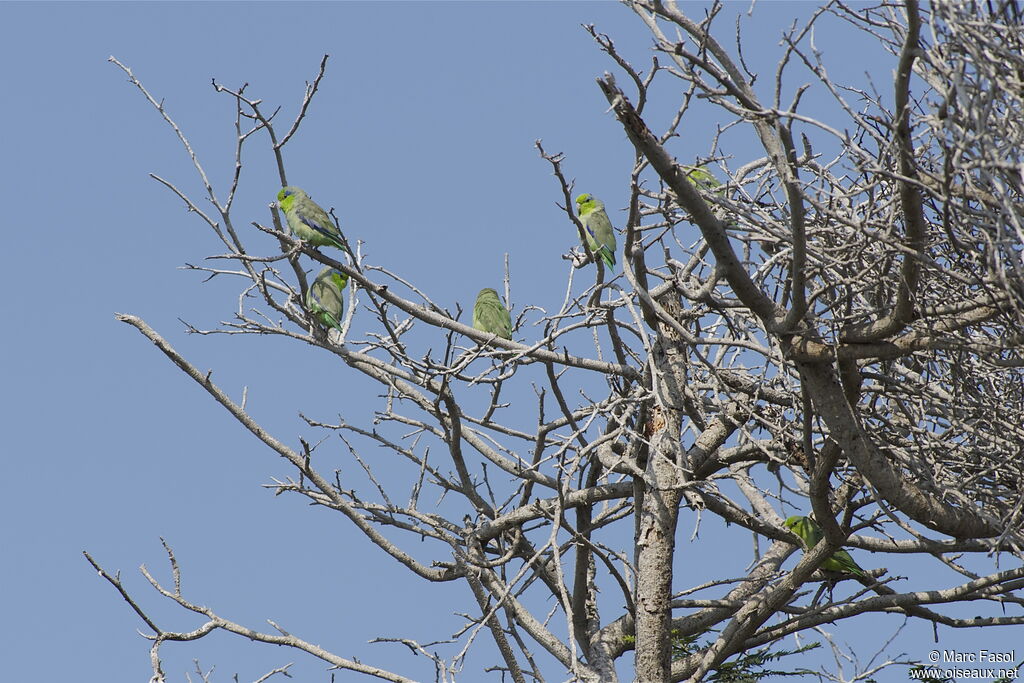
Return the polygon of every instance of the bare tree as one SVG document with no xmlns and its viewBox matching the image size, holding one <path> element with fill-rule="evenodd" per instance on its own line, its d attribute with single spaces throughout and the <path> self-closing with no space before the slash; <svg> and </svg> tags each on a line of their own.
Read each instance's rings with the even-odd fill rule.
<svg viewBox="0 0 1024 683">
<path fill-rule="evenodd" d="M 128 67 L 113 59 L 180 137 L 203 181 L 212 212 L 159 176 L 223 241 L 222 266 L 195 269 L 243 283 L 234 320 L 202 333 L 277 335 L 327 352 L 380 385 L 384 396 L 372 426 L 307 420 L 311 429 L 337 434 L 375 486 L 360 491 L 318 464 L 318 450 L 300 436 L 298 449 L 275 437 L 139 317 L 118 314 L 217 400 L 235 419 L 295 468 L 295 477 L 273 485 L 345 516 L 382 551 L 424 580 L 467 583 L 478 609 L 448 656 L 404 640 L 435 662 L 437 680 L 454 680 L 470 647 L 485 635 L 497 649 L 495 670 L 512 680 L 619 681 L 622 654 L 635 649 L 635 677 L 642 681 L 702 680 L 734 658 L 816 626 L 885 611 L 954 628 L 1024 624 L 1024 567 L 976 574 L 960 558 L 1021 553 L 1024 468 L 1024 197 L 1024 50 L 1020 11 L 1013 2 L 881 2 L 873 7 L 831 1 L 785 35 L 783 56 L 773 70 L 760 75 L 743 62 L 739 30 L 731 52 L 716 36 L 720 4 L 696 19 L 668 1 L 625 0 L 654 37 L 657 56 L 642 70 L 618 52 L 612 38 L 587 27 L 628 88 L 607 74 L 597 82 L 637 154 L 631 176 L 621 276 L 610 271 L 587 249 L 571 257 L 564 302 L 554 313 L 527 306 L 514 317 L 518 342 L 475 331 L 401 275 L 366 261 L 346 225 L 351 256 L 295 241 L 274 205 L 261 229 L 280 240 L 280 254 L 251 254 L 231 217 L 244 146 L 268 139 L 286 186 L 285 147 L 298 131 L 326 68 L 326 57 L 293 121 L 279 128 L 258 99 L 216 83 L 216 90 L 237 102 L 237 165 L 225 197 L 216 191 L 183 133 Z M 680 508 L 713 514 L 768 541 L 745 576 L 687 588 L 672 580 Z M 224 619 L 181 593 L 179 568 L 169 547 L 176 585 L 167 588 L 145 574 L 159 594 L 207 618 L 195 632 L 176 632 L 156 623 L 115 577 L 105 573 L 152 631 L 154 680 L 163 680 L 159 647 L 222 630 L 307 652 L 335 667 L 398 682 L 412 678 L 333 654 L 286 632 L 266 633 Z M 849 31 L 874 37 L 893 56 L 893 80 L 882 93 L 835 83 L 812 42 L 813 29 L 823 16 L 848 21 Z M 878 567 L 854 578 L 820 569 L 841 546 L 874 551 L 873 565 L 908 554 L 931 559 L 964 577 L 947 587 L 915 585 Z M 342 330 L 323 330 L 303 304 L 310 261 L 343 270 L 351 281 Z M 721 124 L 700 164 L 723 182 L 699 184 L 671 150 L 693 106 L 718 108 Z M 781 522 L 790 514 L 814 514 L 824 538 L 788 572 L 781 564 L 802 545 Z M 536 143 L 556 178 L 553 196 L 582 237 L 563 157 Z M 406 468 L 407 491 L 380 484 L 362 450 L 381 446 L 393 453 L 388 469 Z M 652 131 L 646 109 L 655 88 L 679 94 L 681 104 L 664 130 Z M 843 120 L 824 120 L 803 112 L 802 97 L 812 86 L 830 94 Z M 764 153 L 736 159 L 734 138 L 753 131 Z M 532 393 L 537 405 L 532 423 L 502 400 Z M 970 601 L 975 618 L 949 616 L 942 605 Z M 563 670 L 546 673 L 534 653 L 549 654 Z M 770 102 L 754 86 L 772 76 Z M 444 506 L 424 503 L 428 492 L 445 497 Z"/>
</svg>

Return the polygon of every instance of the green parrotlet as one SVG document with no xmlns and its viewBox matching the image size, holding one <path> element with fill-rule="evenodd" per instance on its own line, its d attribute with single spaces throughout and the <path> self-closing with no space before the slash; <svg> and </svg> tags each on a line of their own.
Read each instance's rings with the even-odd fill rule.
<svg viewBox="0 0 1024 683">
<path fill-rule="evenodd" d="M 807 516 L 791 516 L 785 520 L 784 525 L 800 537 L 809 551 L 823 538 L 823 532 L 818 524 Z M 853 559 L 847 551 L 840 549 L 822 563 L 821 567 L 825 570 L 850 573 L 860 576 L 865 577 L 866 573 Z"/>
<path fill-rule="evenodd" d="M 293 235 L 318 247 L 333 246 L 347 251 L 341 238 L 341 233 L 326 211 L 312 200 L 304 191 L 297 187 L 289 186 L 281 189 L 277 196 L 279 206 L 285 214 L 287 223 Z"/>
<path fill-rule="evenodd" d="M 322 269 L 307 290 L 305 297 L 306 308 L 326 327 L 341 330 L 341 322 L 343 317 L 344 303 L 343 291 L 348 283 L 348 275 L 334 268 L 327 266 Z"/>
<path fill-rule="evenodd" d="M 714 175 L 701 166 L 693 166 L 683 165 L 681 166 L 690 182 L 702 189 L 713 191 L 721 187 L 721 182 L 717 180 Z"/>
<path fill-rule="evenodd" d="M 616 245 L 614 230 L 605 210 L 603 202 L 584 192 L 576 198 L 579 218 L 584 227 L 587 244 L 596 257 L 600 257 L 610 270 L 614 270 Z"/>
<path fill-rule="evenodd" d="M 472 326 L 480 331 L 510 340 L 512 336 L 512 326 L 510 313 L 502 303 L 496 290 L 489 288 L 484 288 L 479 293 L 473 309 Z"/>
</svg>

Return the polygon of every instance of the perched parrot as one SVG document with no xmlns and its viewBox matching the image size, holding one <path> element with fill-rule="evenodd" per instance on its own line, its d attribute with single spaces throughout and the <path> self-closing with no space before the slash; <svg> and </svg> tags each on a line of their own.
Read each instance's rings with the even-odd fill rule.
<svg viewBox="0 0 1024 683">
<path fill-rule="evenodd" d="M 815 546 L 823 537 L 823 532 L 817 523 L 808 517 L 804 516 L 791 516 L 784 522 L 785 526 L 791 530 L 802 539 L 808 551 Z M 821 567 L 825 570 L 852 573 L 862 577 L 866 576 L 864 570 L 855 562 L 847 551 L 840 549 L 822 563 Z"/>
<path fill-rule="evenodd" d="M 722 186 L 721 184 L 711 173 L 701 166 L 693 166 L 683 165 L 682 167 L 691 183 L 702 189 L 713 191 Z"/>
<path fill-rule="evenodd" d="M 326 327 L 341 330 L 341 323 L 344 308 L 343 291 L 346 287 L 348 282 L 348 275 L 336 269 L 327 266 L 321 270 L 306 292 L 305 301 L 307 309 Z"/>
<path fill-rule="evenodd" d="M 302 190 L 292 185 L 281 189 L 277 196 L 279 208 L 284 211 L 287 223 L 293 235 L 316 246 L 334 246 L 345 250 L 340 231 L 325 210 L 317 204 Z"/>
<path fill-rule="evenodd" d="M 575 200 L 578 208 L 578 214 L 586 233 L 587 244 L 596 257 L 600 257 L 609 269 L 614 270 L 616 245 L 615 234 L 602 202 L 591 195 L 586 193 L 578 196 Z"/>
<path fill-rule="evenodd" d="M 491 288 L 484 288 L 479 293 L 473 309 L 472 324 L 475 329 L 507 339 L 511 340 L 512 334 L 511 318 L 509 312 L 501 302 L 497 292 Z"/>
<path fill-rule="evenodd" d="M 696 187 L 701 190 L 708 192 L 714 192 L 719 195 L 723 195 L 726 189 L 718 179 L 711 173 L 701 166 L 694 166 L 682 165 L 681 167 L 684 171 L 688 180 Z M 734 228 L 738 228 L 739 224 L 735 221 L 726 218 L 727 212 L 724 207 L 715 207 L 715 215 L 720 219 L 725 220 L 726 227 Z"/>
</svg>

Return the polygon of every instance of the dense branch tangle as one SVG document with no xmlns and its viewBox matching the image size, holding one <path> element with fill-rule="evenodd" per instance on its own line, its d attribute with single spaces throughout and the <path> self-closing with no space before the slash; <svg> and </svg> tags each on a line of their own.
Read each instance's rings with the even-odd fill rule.
<svg viewBox="0 0 1024 683">
<path fill-rule="evenodd" d="M 227 201 L 219 201 L 197 157 L 162 105 L 118 63 L 182 139 L 218 215 L 158 177 L 221 237 L 229 267 L 191 266 L 195 270 L 243 282 L 234 319 L 201 334 L 276 334 L 327 353 L 384 389 L 373 426 L 310 416 L 309 427 L 342 437 L 296 450 L 274 436 L 141 319 L 122 315 L 300 475 L 272 486 L 338 511 L 385 552 L 427 581 L 465 581 L 477 607 L 449 660 L 433 656 L 438 680 L 454 679 L 480 633 L 493 639 L 499 669 L 516 681 L 540 680 L 552 660 L 577 681 L 618 681 L 617 660 L 633 648 L 640 681 L 699 680 L 730 657 L 803 630 L 866 612 L 895 611 L 952 627 L 1022 623 L 1022 569 L 977 576 L 952 559 L 953 553 L 1020 552 L 1024 429 L 1021 150 L 1020 93 L 1024 91 L 1020 27 L 940 2 L 928 13 L 913 1 L 863 10 L 831 3 L 789 34 L 769 102 L 760 98 L 760 81 L 714 37 L 719 5 L 698 22 L 672 4 L 645 0 L 626 3 L 651 30 L 660 57 L 646 74 L 634 68 L 609 37 L 587 28 L 632 86 L 626 93 L 609 74 L 598 82 L 636 153 L 622 235 L 624 273 L 617 277 L 575 257 L 559 309 L 514 309 L 515 342 L 477 332 L 407 279 L 363 258 L 357 227 L 342 226 L 354 248 L 343 261 L 291 238 L 274 207 L 256 227 L 276 238 L 281 251 L 256 256 L 231 217 L 243 146 L 267 133 L 285 186 L 284 147 L 295 136 L 324 75 L 324 63 L 284 137 L 245 89 L 214 88 L 237 102 L 237 163 Z M 671 574 L 680 510 L 703 510 L 773 541 L 746 576 L 685 589 Z M 808 43 L 811 27 L 824 17 L 839 18 L 879 40 L 893 54 L 893 110 L 881 95 L 839 87 Z M 820 606 L 801 589 L 841 545 L 877 551 L 862 590 Z M 717 190 L 690 183 L 677 134 L 694 104 L 717 107 L 724 118 L 702 160 L 726 182 Z M 303 304 L 308 269 L 322 263 L 345 271 L 351 282 L 341 333 L 317 327 Z M 964 578 L 961 584 L 890 587 L 883 560 L 908 553 L 933 555 Z M 789 572 L 780 566 L 799 545 L 781 519 L 813 511 L 825 538 Z M 644 110 L 655 87 L 682 90 L 683 103 L 664 132 L 651 131 Z M 833 126 L 801 110 L 802 93 L 811 86 L 830 94 L 847 119 Z M 261 639 L 298 648 L 337 666 L 396 681 L 404 676 L 337 657 L 281 635 Z M 561 157 L 537 145 L 557 179 L 552 196 L 566 208 L 566 230 L 578 229 Z M 989 617 L 951 618 L 935 605 L 963 600 L 998 603 Z M 365 486 L 330 473 L 341 443 L 366 474 Z M 752 127 L 763 154 L 739 153 L 729 131 Z M 389 451 L 387 480 L 380 479 L 362 451 L 377 446 Z M 712 630 L 697 648 L 673 656 L 672 642 Z M 810 82 L 787 95 L 782 74 L 799 68 Z M 253 633 L 202 608 L 212 629 Z M 189 639 L 163 631 L 137 608 L 160 642 Z M 160 588 L 163 595 L 199 612 L 179 591 Z"/>
</svg>

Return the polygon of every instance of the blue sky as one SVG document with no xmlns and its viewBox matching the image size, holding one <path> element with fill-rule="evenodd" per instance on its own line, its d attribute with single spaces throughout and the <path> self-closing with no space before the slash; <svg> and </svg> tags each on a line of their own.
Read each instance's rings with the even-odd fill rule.
<svg viewBox="0 0 1024 683">
<path fill-rule="evenodd" d="M 8 96 L 0 114 L 8 244 L 3 280 L 8 328 L 2 339 L 2 425 L 8 482 L 2 497 L 4 561 L 0 565 L 4 618 L 5 674 L 13 680 L 143 681 L 149 674 L 147 644 L 136 634 L 140 621 L 80 556 L 86 549 L 109 570 L 120 570 L 127 585 L 171 629 L 195 628 L 200 622 L 157 598 L 136 570 L 141 563 L 167 581 L 161 536 L 173 546 L 183 567 L 186 594 L 236 621 L 263 629 L 268 618 L 324 647 L 416 677 L 432 675 L 428 663 L 399 646 L 366 644 L 375 635 L 445 638 L 463 622 L 451 613 L 471 608 L 461 586 L 427 586 L 387 559 L 337 516 L 262 488 L 290 471 L 137 333 L 114 319 L 114 312 L 137 313 L 236 398 L 246 386 L 252 413 L 289 444 L 307 431 L 297 413 L 351 419 L 368 416 L 371 402 L 354 396 L 351 373 L 326 356 L 276 339 L 186 336 L 179 318 L 206 328 L 232 316 L 238 288 L 179 269 L 220 251 L 213 234 L 147 173 L 158 173 L 191 194 L 201 188 L 182 148 L 165 123 L 106 58 L 112 54 L 131 68 L 186 132 L 221 195 L 226 191 L 233 165 L 233 104 L 209 84 L 240 85 L 290 119 L 324 52 L 331 55 L 326 79 L 297 139 L 285 150 L 289 179 L 337 210 L 350 234 L 364 240 L 369 258 L 421 284 L 442 305 L 468 307 L 480 286 L 500 286 L 504 252 L 510 253 L 514 302 L 558 307 L 566 269 L 560 255 L 575 243 L 574 233 L 555 204 L 561 192 L 532 142 L 566 154 L 565 173 L 606 202 L 614 221 L 625 201 L 633 152 L 593 80 L 614 66 L 579 25 L 594 22 L 641 68 L 650 62 L 650 35 L 636 17 L 617 3 L 3 3 L 0 20 L 9 30 L 0 48 Z M 293 660 L 300 680 L 329 680 L 322 663 L 220 634 L 191 645 L 164 646 L 168 680 L 182 680 L 193 659 L 246 681 Z M 247 151 L 235 222 L 265 221 L 278 184 L 271 156 L 260 142 Z M 810 4 L 760 3 L 758 33 L 749 32 L 747 63 L 766 62 L 765 87 L 776 62 L 779 31 Z M 869 71 L 884 85 L 892 64 L 867 58 L 851 40 L 820 41 L 837 78 Z M 673 149 L 684 161 L 705 154 L 717 120 L 698 109 Z M 896 616 L 842 631 L 872 653 L 900 625 Z M 947 646 L 1012 644 L 1007 630 L 941 635 Z M 929 627 L 908 627 L 897 651 L 921 660 L 932 647 Z M 698 548 L 735 560 L 734 576 L 746 562 L 730 546 L 716 549 L 705 530 Z M 744 162 L 758 152 L 738 145 L 730 151 Z M 691 519 L 685 519 L 679 537 L 689 539 Z M 251 229 L 252 244 L 268 244 Z"/>
</svg>

